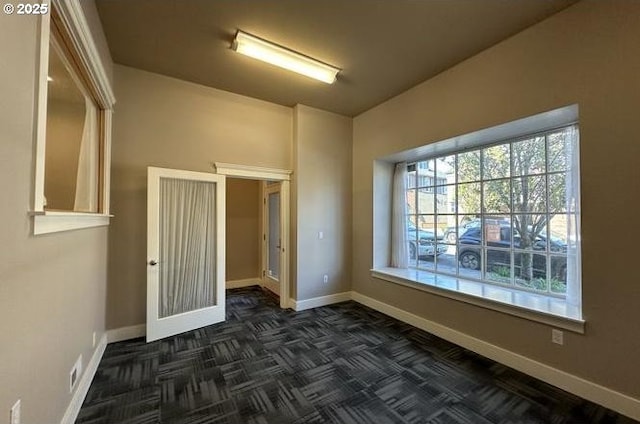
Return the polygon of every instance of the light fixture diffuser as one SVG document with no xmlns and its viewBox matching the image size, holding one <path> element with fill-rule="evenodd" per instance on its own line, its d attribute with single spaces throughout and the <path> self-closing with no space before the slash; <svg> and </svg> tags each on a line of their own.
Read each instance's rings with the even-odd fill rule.
<svg viewBox="0 0 640 424">
<path fill-rule="evenodd" d="M 336 76 L 340 69 L 326 64 L 283 47 L 277 45 L 238 30 L 232 46 L 232 48 L 239 53 L 306 76 L 330 84 L 336 81 Z"/>
</svg>

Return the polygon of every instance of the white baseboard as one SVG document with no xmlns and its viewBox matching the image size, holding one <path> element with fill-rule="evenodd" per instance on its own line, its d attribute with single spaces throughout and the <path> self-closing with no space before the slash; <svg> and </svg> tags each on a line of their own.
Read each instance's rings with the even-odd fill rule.
<svg viewBox="0 0 640 424">
<path fill-rule="evenodd" d="M 346 301 L 353 300 L 380 312 L 433 334 L 458 345 L 581 397 L 634 419 L 640 421 L 640 400 L 560 370 L 455 330 L 356 292 L 345 292 L 299 301 L 288 299 L 294 310 L 299 311 Z M 109 330 L 102 336 L 82 376 L 60 424 L 73 424 L 80 410 L 107 344 L 145 336 L 147 327 L 143 324 Z"/>
<path fill-rule="evenodd" d="M 104 352 L 107 345 L 107 335 L 103 334 L 93 354 L 84 371 L 72 396 L 70 404 L 69 404 L 61 421 L 61 424 L 74 424 L 90 387 L 92 381 Z"/>
<path fill-rule="evenodd" d="M 260 285 L 260 279 L 261 278 L 258 277 L 254 278 L 226 281 L 225 285 L 226 289 L 240 288 L 245 287 L 256 285 Z"/>
<path fill-rule="evenodd" d="M 118 342 L 136 338 L 143 337 L 146 335 L 146 325 L 144 324 L 137 325 L 108 330 L 106 333 L 107 337 L 107 342 L 110 343 Z"/>
<path fill-rule="evenodd" d="M 289 299 L 289 305 L 296 311 L 302 311 L 308 309 L 319 307 L 341 302 L 347 301 L 352 299 L 352 292 L 348 291 L 350 292 L 345 292 L 303 300 L 299 300 Z"/>
<path fill-rule="evenodd" d="M 593 402 L 640 421 L 640 400 L 621 393 L 518 354 L 434 322 L 356 292 L 352 292 L 352 299 L 357 302 L 416 327 L 505 365 L 515 369 Z"/>
</svg>

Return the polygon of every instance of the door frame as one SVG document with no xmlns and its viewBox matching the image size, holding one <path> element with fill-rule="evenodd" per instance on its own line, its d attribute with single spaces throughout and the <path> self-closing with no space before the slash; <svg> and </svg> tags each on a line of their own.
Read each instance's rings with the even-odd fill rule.
<svg viewBox="0 0 640 424">
<path fill-rule="evenodd" d="M 282 197 L 282 182 L 278 182 L 270 186 L 267 181 L 260 181 L 261 188 L 260 192 L 261 196 L 260 202 L 261 206 L 261 263 L 262 283 L 264 287 L 270 288 L 277 283 L 279 293 L 280 289 L 281 269 L 276 279 L 269 275 L 269 251 L 270 247 L 269 242 L 270 230 L 270 216 L 268 199 L 270 194 L 277 193 Z M 282 230 L 283 224 L 280 220 L 283 216 L 280 212 L 279 221 L 280 246 L 282 246 Z M 280 250 L 280 257 L 283 255 Z M 280 207 L 282 202 L 280 202 Z"/>
<path fill-rule="evenodd" d="M 235 164 L 218 162 L 214 162 L 213 165 L 217 173 L 229 177 L 249 179 L 265 181 L 269 180 L 281 182 L 280 208 L 281 238 L 280 279 L 280 308 L 286 308 L 290 307 L 290 246 L 290 183 L 292 171 L 283 169 L 269 168 Z M 261 271 L 265 268 L 264 260 L 262 260 Z"/>
</svg>

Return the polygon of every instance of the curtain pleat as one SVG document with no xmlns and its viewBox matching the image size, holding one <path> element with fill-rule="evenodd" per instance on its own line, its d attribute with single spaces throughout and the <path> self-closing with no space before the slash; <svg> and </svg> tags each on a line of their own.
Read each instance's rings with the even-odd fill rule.
<svg viewBox="0 0 640 424">
<path fill-rule="evenodd" d="M 407 217 L 406 187 L 407 185 L 407 163 L 404 162 L 396 164 L 393 177 L 392 210 L 392 222 L 391 235 L 392 239 L 391 250 L 391 267 L 408 269 L 408 248 L 406 221 Z"/>
<path fill-rule="evenodd" d="M 160 297 L 159 314 L 161 318 L 195 310 L 215 305 L 215 219 L 215 184 L 208 182 L 160 178 Z"/>
<path fill-rule="evenodd" d="M 74 210 L 80 212 L 98 212 L 98 150 L 99 146 L 98 135 L 98 109 L 90 99 L 85 98 L 85 117 L 78 161 Z"/>
<path fill-rule="evenodd" d="M 568 159 L 568 166 L 566 182 L 566 200 L 568 216 L 567 253 L 567 273 L 566 277 L 567 285 L 566 299 L 569 304 L 576 306 L 580 306 L 582 296 L 580 279 L 581 259 L 579 246 L 580 222 L 580 197 L 579 199 L 580 185 L 579 154 L 579 132 L 577 127 L 574 126 L 567 130 L 567 137 L 566 146 Z"/>
</svg>

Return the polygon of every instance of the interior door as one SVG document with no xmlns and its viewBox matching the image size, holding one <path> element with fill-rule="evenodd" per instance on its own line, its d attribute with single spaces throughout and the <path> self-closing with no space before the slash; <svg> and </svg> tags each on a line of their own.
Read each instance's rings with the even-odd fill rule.
<svg viewBox="0 0 640 424">
<path fill-rule="evenodd" d="M 277 294 L 280 294 L 281 258 L 282 237 L 281 234 L 281 184 L 278 182 L 268 182 L 265 191 L 265 224 L 266 258 L 265 263 L 266 267 L 265 272 L 265 285 Z"/>
<path fill-rule="evenodd" d="M 147 342 L 224 321 L 225 313 L 225 177 L 222 175 L 148 167 L 147 240 Z"/>
</svg>

